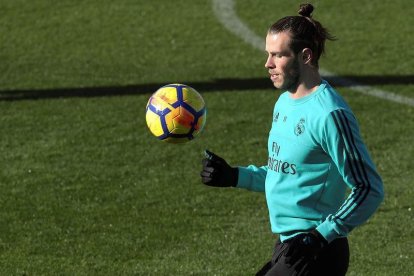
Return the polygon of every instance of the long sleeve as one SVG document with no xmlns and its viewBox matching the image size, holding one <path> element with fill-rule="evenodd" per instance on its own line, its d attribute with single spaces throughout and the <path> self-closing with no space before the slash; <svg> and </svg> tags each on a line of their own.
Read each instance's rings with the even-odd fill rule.
<svg viewBox="0 0 414 276">
<path fill-rule="evenodd" d="M 330 113 L 322 130 L 321 136 L 323 140 L 322 147 L 327 154 L 330 155 L 344 181 L 352 190 L 348 197 L 334 214 L 329 215 L 323 223 L 316 228 L 329 242 L 338 237 L 346 236 L 352 229 L 366 221 L 375 211 L 383 200 L 384 194 L 382 181 L 371 159 L 364 143 L 361 138 L 357 122 L 353 114 L 349 111 L 342 109 L 338 109 Z"/>
<path fill-rule="evenodd" d="M 247 167 L 238 167 L 239 171 L 238 182 L 237 186 L 238 188 L 242 188 L 253 191 L 260 192 L 264 192 L 265 190 L 265 182 L 267 171 L 267 166 L 258 167 L 253 165 L 251 165 Z"/>
</svg>

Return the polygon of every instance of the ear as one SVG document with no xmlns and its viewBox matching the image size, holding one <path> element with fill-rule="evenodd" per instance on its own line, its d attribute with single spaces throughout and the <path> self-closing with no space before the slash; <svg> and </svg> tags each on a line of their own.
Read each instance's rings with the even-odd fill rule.
<svg viewBox="0 0 414 276">
<path fill-rule="evenodd" d="M 313 53 L 311 49 L 309 48 L 304 48 L 302 51 L 302 62 L 305 64 L 311 64 L 313 57 Z"/>
</svg>

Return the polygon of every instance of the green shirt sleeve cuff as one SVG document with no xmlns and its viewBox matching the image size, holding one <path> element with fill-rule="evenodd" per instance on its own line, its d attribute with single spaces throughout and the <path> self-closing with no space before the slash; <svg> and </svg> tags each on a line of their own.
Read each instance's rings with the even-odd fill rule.
<svg viewBox="0 0 414 276">
<path fill-rule="evenodd" d="M 243 167 L 238 167 L 238 182 L 236 186 L 236 187 L 241 188 L 249 189 L 250 179 L 249 171 L 247 168 Z"/>
<path fill-rule="evenodd" d="M 328 220 L 326 220 L 315 229 L 329 242 L 327 243 L 329 243 L 335 239 L 343 236 L 338 234 L 336 230 L 335 231 L 335 226 L 333 222 Z"/>
</svg>

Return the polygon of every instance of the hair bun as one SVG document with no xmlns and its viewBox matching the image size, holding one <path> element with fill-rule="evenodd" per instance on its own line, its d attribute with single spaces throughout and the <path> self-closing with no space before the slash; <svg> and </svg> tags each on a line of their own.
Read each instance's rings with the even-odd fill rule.
<svg viewBox="0 0 414 276">
<path fill-rule="evenodd" d="M 301 4 L 298 12 L 300 16 L 301 15 L 302 16 L 311 18 L 311 13 L 313 12 L 314 8 L 312 4 L 308 3 L 304 4 Z"/>
</svg>

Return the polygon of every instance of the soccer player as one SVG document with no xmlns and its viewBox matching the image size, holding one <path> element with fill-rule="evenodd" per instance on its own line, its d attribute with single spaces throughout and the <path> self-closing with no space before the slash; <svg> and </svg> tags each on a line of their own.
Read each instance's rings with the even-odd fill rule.
<svg viewBox="0 0 414 276">
<path fill-rule="evenodd" d="M 268 140 L 268 164 L 263 166 L 232 167 L 222 158 L 207 150 L 201 174 L 202 182 L 210 186 L 243 188 L 254 191 L 265 192 L 272 232 L 279 235 L 271 260 L 258 271 L 257 275 L 345 275 L 349 261 L 349 250 L 347 236 L 351 230 L 365 222 L 375 211 L 383 199 L 383 184 L 361 137 L 357 121 L 350 108 L 330 84 L 320 76 L 318 69 L 318 61 L 324 50 L 325 40 L 335 40 L 322 25 L 311 17 L 313 6 L 309 4 L 300 5 L 299 16 L 288 16 L 280 19 L 269 28 L 266 39 L 266 51 L 268 55 L 265 66 L 275 87 L 285 92 L 280 95 L 274 107 L 271 129 Z M 347 186 L 352 190 L 346 197 Z"/>
</svg>

